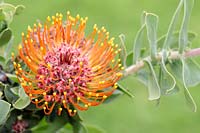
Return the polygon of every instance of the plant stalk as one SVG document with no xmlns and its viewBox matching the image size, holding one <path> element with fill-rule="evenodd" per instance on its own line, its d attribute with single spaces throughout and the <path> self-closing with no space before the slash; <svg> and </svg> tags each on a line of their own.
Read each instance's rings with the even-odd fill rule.
<svg viewBox="0 0 200 133">
<path fill-rule="evenodd" d="M 182 56 L 186 58 L 197 56 L 200 56 L 200 48 L 196 48 L 194 49 L 188 50 L 186 51 L 182 54 L 181 54 L 177 51 L 170 51 L 167 53 L 168 57 L 169 61 L 170 60 L 180 59 Z M 142 60 L 138 61 L 137 63 L 130 66 L 125 69 L 124 73 L 124 77 L 128 76 L 129 75 L 133 74 L 140 70 L 140 69 L 144 67 L 145 63 L 144 64 L 144 59 L 151 60 L 150 56 L 146 57 Z M 162 52 L 159 52 L 157 55 L 156 60 L 159 61 L 162 59 Z"/>
</svg>

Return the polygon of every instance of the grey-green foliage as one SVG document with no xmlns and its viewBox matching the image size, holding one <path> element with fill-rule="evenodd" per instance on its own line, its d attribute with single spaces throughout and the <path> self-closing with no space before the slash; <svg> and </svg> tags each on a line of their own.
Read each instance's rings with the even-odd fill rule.
<svg viewBox="0 0 200 133">
<path fill-rule="evenodd" d="M 142 17 L 142 21 L 141 26 L 135 38 L 133 49 L 127 56 L 126 60 L 127 66 L 136 65 L 139 60 L 145 62 L 145 66 L 137 72 L 137 76 L 139 80 L 147 86 L 149 94 L 149 100 L 155 100 L 160 99 L 162 95 L 167 95 L 176 93 L 179 89 L 183 89 L 185 93 L 185 97 L 188 104 L 193 107 L 193 111 L 196 111 L 196 105 L 192 96 L 189 91 L 188 87 L 194 86 L 199 84 L 200 80 L 200 68 L 198 63 L 193 59 L 186 59 L 183 54 L 185 50 L 190 49 L 192 41 L 196 36 L 196 34 L 192 32 L 188 32 L 188 26 L 193 5 L 194 0 L 180 0 L 177 9 L 176 9 L 168 28 L 166 35 L 159 38 L 157 37 L 158 21 L 158 16 L 152 13 L 143 12 Z M 179 51 L 180 55 L 179 59 L 175 60 L 168 58 L 171 51 Z M 177 31 L 178 26 L 177 26 L 181 11 L 183 11 L 182 22 L 179 30 Z M 142 56 L 144 48 L 148 48 L 144 51 L 149 54 L 148 58 Z M 177 82 L 182 83 L 177 85 Z M 145 30 L 146 32 L 146 37 L 145 34 Z M 143 40 L 147 40 L 146 42 Z"/>
<path fill-rule="evenodd" d="M 13 103 L 13 107 L 17 109 L 23 109 L 29 105 L 31 101 L 30 100 L 29 96 L 27 95 L 22 87 L 18 87 L 17 89 L 19 90 L 14 92 L 16 93 L 16 94 L 19 98 Z"/>
<path fill-rule="evenodd" d="M 2 1 L 0 4 L 0 47 L 7 45 L 13 37 L 12 32 L 9 26 L 11 22 L 12 22 L 15 15 L 19 15 L 23 10 L 25 7 L 23 5 L 19 5 L 15 6 L 11 4 L 6 3 Z M 6 53 L 3 55 L 7 55 L 7 53 L 11 52 L 9 51 L 11 46 L 12 46 L 13 43 L 9 44 L 4 52 Z"/>
<path fill-rule="evenodd" d="M 3 100 L 0 100 L 0 105 L 1 109 L 0 114 L 0 126 L 5 122 L 9 114 L 11 105 L 9 105 L 11 104 Z"/>
<path fill-rule="evenodd" d="M 157 36 L 158 20 L 158 16 L 154 14 L 148 13 L 146 13 L 145 16 L 145 23 L 147 31 L 147 37 L 149 42 L 150 50 L 150 55 L 152 59 L 156 59 L 157 49 Z"/>
<path fill-rule="evenodd" d="M 17 76 L 12 74 L 13 70 L 10 66 L 10 58 L 7 57 L 8 53 L 9 53 L 13 43 L 13 38 L 12 31 L 10 27 L 11 22 L 13 21 L 13 17 L 16 15 L 20 14 L 24 8 L 24 6 L 23 5 L 19 5 L 15 6 L 11 4 L 5 3 L 4 1 L 0 1 L 0 48 L 3 49 L 4 53 L 1 53 L 0 58 L 0 109 L 0 132 L 5 132 L 3 131 L 4 127 L 3 126 L 7 124 L 6 121 L 11 113 L 12 110 L 14 110 L 13 107 L 14 107 L 18 109 L 24 109 L 29 103 L 30 105 L 30 100 L 22 88 L 20 89 L 18 82 Z M 16 91 L 16 89 L 18 90 L 20 91 Z"/>
</svg>

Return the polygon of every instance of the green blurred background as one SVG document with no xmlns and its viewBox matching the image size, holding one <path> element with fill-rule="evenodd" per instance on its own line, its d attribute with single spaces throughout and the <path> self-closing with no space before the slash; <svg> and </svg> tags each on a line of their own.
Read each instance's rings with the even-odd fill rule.
<svg viewBox="0 0 200 133">
<path fill-rule="evenodd" d="M 160 17 L 159 24 L 158 35 L 160 36 L 165 33 L 173 13 L 180 0 L 4 0 L 15 5 L 22 4 L 26 6 L 26 8 L 23 13 L 18 16 L 15 16 L 14 20 L 11 26 L 13 30 L 15 38 L 15 49 L 20 40 L 21 32 L 25 31 L 28 25 L 33 25 L 38 20 L 45 20 L 47 16 L 55 15 L 55 13 L 60 12 L 64 14 L 69 10 L 72 15 L 80 14 L 82 17 L 88 16 L 89 20 L 87 24 L 88 31 L 90 31 L 95 23 L 99 26 L 105 26 L 113 37 L 118 38 L 118 35 L 122 33 L 126 35 L 126 45 L 129 52 L 132 48 L 133 41 L 140 24 L 140 15 L 144 11 L 156 13 Z M 85 123 L 97 126 L 104 129 L 108 133 L 162 133 L 196 133 L 200 132 L 200 109 L 195 114 L 188 108 L 185 101 L 183 92 L 170 96 L 161 98 L 161 102 L 159 106 L 156 106 L 156 102 L 152 101 L 148 101 L 148 96 L 147 89 L 133 77 L 130 77 L 123 81 L 124 85 L 135 95 L 135 99 L 131 99 L 125 95 L 119 97 L 111 103 L 101 105 L 97 107 L 92 107 L 87 111 L 81 113 Z M 200 16 L 199 12 L 200 6 L 200 1 L 196 0 L 191 18 L 190 29 L 195 32 L 200 33 L 200 25 L 199 27 Z M 190 90 L 196 101 L 199 108 L 200 108 L 200 93 L 199 86 L 191 89 Z M 200 37 L 194 41 L 194 46 L 198 47 L 200 41 Z M 119 43 L 119 39 L 116 39 L 116 43 Z M 12 50 L 16 52 L 16 49 Z"/>
</svg>

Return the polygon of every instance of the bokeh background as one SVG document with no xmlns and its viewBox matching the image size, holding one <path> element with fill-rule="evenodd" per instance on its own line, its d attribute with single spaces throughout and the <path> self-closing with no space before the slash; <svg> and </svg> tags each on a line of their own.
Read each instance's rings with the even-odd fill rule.
<svg viewBox="0 0 200 133">
<path fill-rule="evenodd" d="M 105 130 L 106 133 L 162 133 L 196 133 L 200 132 L 200 87 L 190 88 L 190 90 L 199 108 L 199 110 L 195 113 L 188 108 L 185 101 L 183 91 L 181 91 L 177 94 L 170 96 L 161 98 L 161 102 L 159 106 L 156 106 L 156 102 L 152 101 L 148 101 L 148 96 L 147 89 L 133 77 L 130 77 L 122 82 L 134 95 L 136 97 L 132 99 L 125 95 L 119 97 L 111 103 L 101 105 L 97 107 L 91 107 L 88 111 L 80 113 L 83 118 L 85 123 L 97 126 Z M 15 16 L 13 23 L 11 25 L 15 37 L 13 51 L 16 52 L 16 48 L 21 38 L 21 32 L 26 31 L 28 25 L 32 26 L 38 20 L 44 21 L 47 16 L 51 16 L 58 12 L 65 14 L 69 10 L 72 15 L 80 14 L 83 17 L 89 17 L 87 25 L 87 32 L 90 31 L 95 23 L 99 26 L 105 26 L 110 33 L 110 35 L 116 38 L 116 43 L 120 43 L 118 37 L 122 32 L 126 37 L 126 46 L 128 51 L 132 50 L 132 45 L 137 31 L 140 25 L 140 14 L 144 11 L 156 13 L 159 17 L 159 24 L 158 35 L 160 36 L 166 33 L 167 28 L 173 13 L 178 5 L 179 0 L 4 0 L 15 5 L 19 4 L 23 4 L 26 8 L 23 13 L 18 16 Z M 190 30 L 200 34 L 200 28 L 199 24 L 200 18 L 200 1 L 196 0 L 191 18 Z M 200 46 L 200 35 L 194 42 L 194 47 Z"/>
</svg>

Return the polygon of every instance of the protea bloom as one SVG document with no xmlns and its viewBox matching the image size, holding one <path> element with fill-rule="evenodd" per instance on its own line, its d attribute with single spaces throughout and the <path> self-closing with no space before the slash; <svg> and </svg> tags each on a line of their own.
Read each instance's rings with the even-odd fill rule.
<svg viewBox="0 0 200 133">
<path fill-rule="evenodd" d="M 113 38 L 109 39 L 109 34 L 103 26 L 99 31 L 95 23 L 92 33 L 86 36 L 84 31 L 86 25 L 87 17 L 83 19 L 78 15 L 74 18 L 68 12 L 66 22 L 62 22 L 63 15 L 57 13 L 56 16 L 48 17 L 43 26 L 40 22 L 37 26 L 35 23 L 32 29 L 29 25 L 28 27 L 27 34 L 22 33 L 22 44 L 19 45 L 19 55 L 18 57 L 26 67 L 24 67 L 18 62 L 13 62 L 17 75 L 22 86 L 33 102 L 38 108 L 42 108 L 46 114 L 50 114 L 55 107 L 59 116 L 63 109 L 67 109 L 68 113 L 72 116 L 76 114 L 77 110 L 86 110 L 91 106 L 95 106 L 101 103 L 109 96 L 110 96 L 117 87 L 116 83 L 122 75 L 121 70 L 123 69 L 118 54 L 121 50 L 118 45 L 113 43 Z"/>
</svg>

